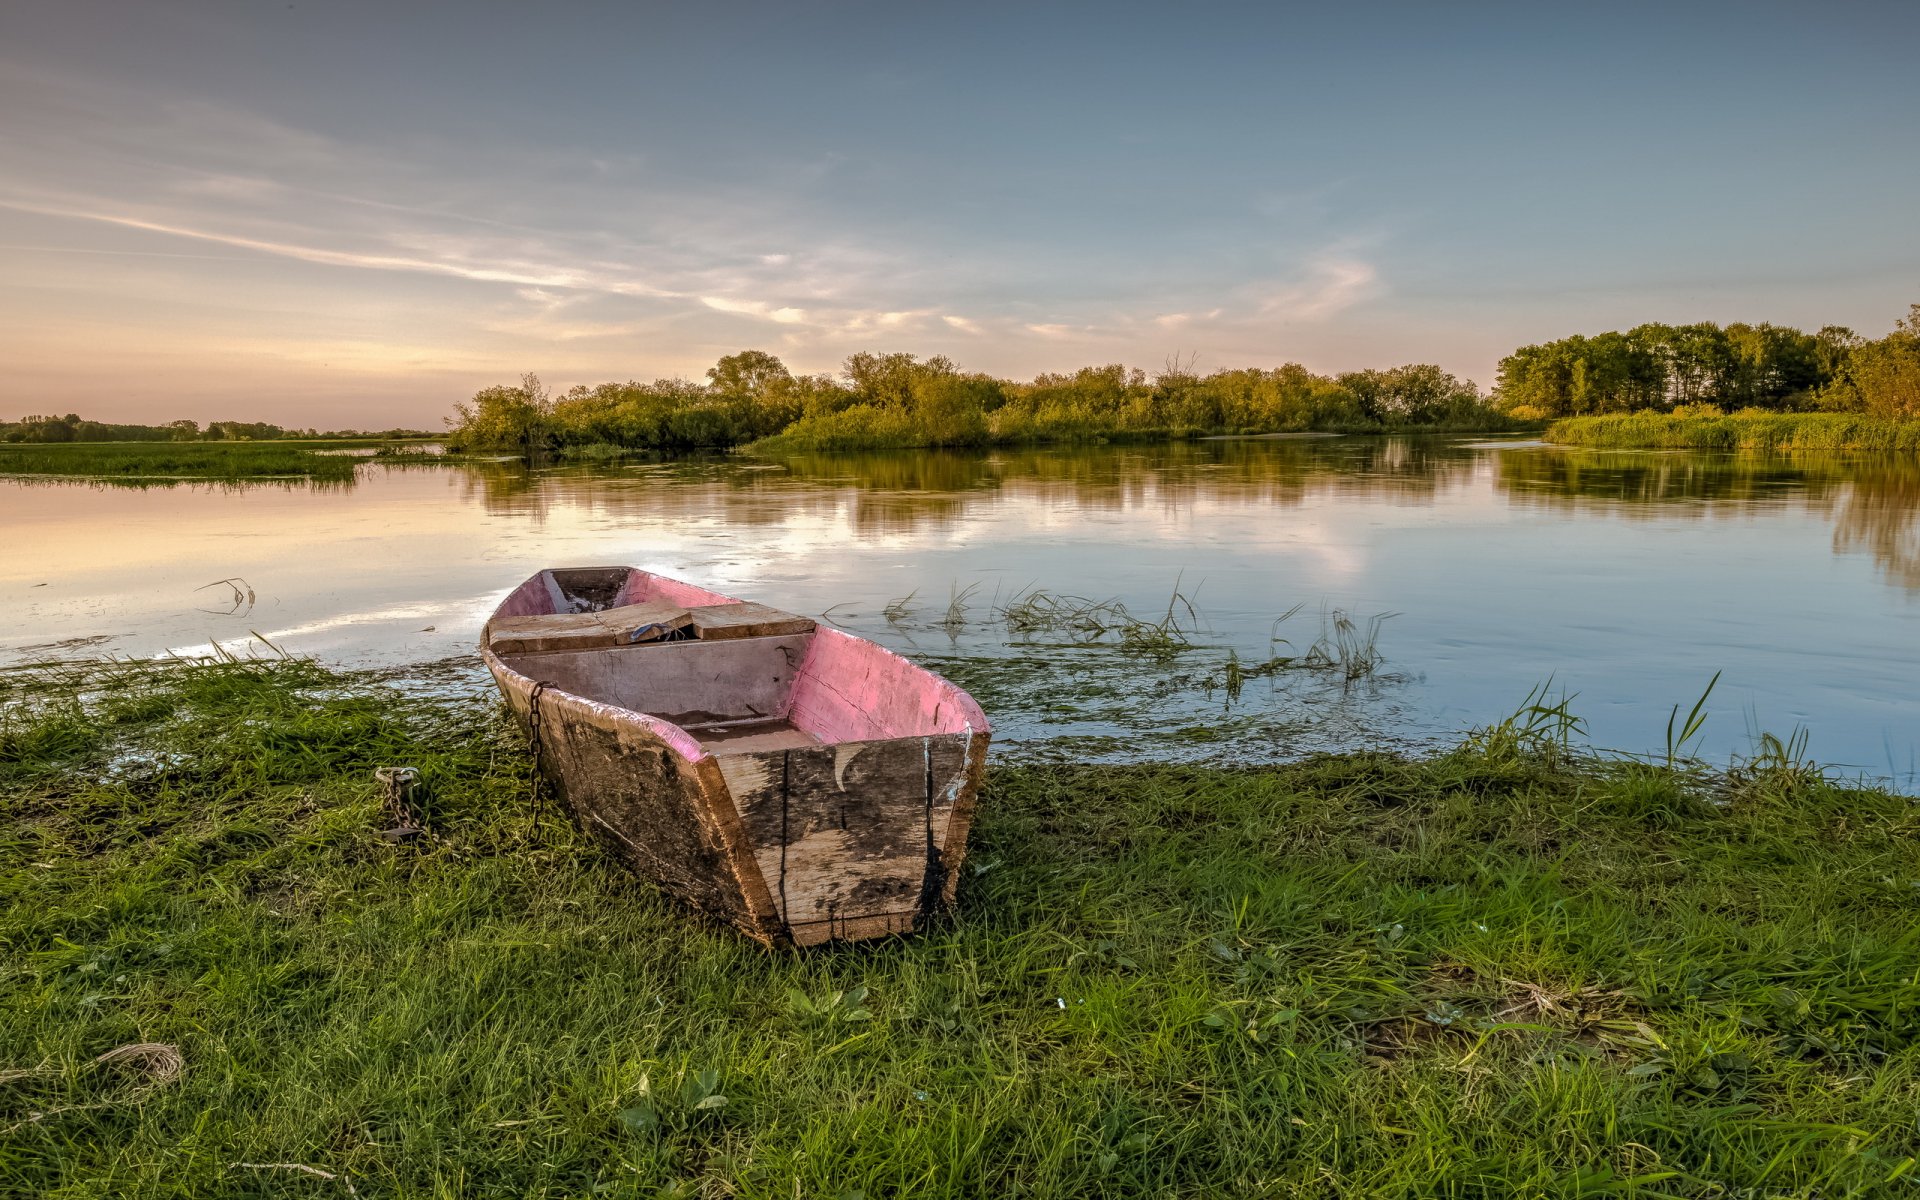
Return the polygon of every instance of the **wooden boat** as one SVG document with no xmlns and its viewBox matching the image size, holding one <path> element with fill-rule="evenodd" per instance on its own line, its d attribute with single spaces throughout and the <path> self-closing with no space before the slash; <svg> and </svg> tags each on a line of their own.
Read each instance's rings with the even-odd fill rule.
<svg viewBox="0 0 1920 1200">
<path fill-rule="evenodd" d="M 876 644 L 803 618 L 626 566 L 542 570 L 507 596 L 482 631 L 482 658 L 534 744 L 539 771 L 579 825 L 598 835 L 635 871 L 686 903 L 723 918 L 764 943 L 801 946 L 911 932 L 953 897 L 991 733 L 985 715 L 966 692 Z"/>
</svg>

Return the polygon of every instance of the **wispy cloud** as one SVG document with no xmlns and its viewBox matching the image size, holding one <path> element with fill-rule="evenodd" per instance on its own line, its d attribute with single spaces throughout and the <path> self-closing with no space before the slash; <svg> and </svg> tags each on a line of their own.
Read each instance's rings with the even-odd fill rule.
<svg viewBox="0 0 1920 1200">
<path fill-rule="evenodd" d="M 790 306 L 776 306 L 764 301 L 745 301 L 713 296 L 702 296 L 699 301 L 705 306 L 719 312 L 759 317 L 781 324 L 804 324 L 807 320 L 807 313 L 798 307 Z"/>
<path fill-rule="evenodd" d="M 1324 321 L 1381 293 L 1380 271 L 1360 248 L 1328 242 L 1262 281 L 1215 273 L 1169 296 L 1162 264 L 1078 248 L 1050 256 L 974 233 L 961 255 L 934 225 L 863 221 L 833 178 L 847 163 L 835 154 L 798 155 L 747 180 L 666 173 L 645 154 L 571 152 L 524 145 L 383 147 L 376 132 L 354 141 L 203 101 L 54 79 L 0 74 L 0 108 L 58 115 L 12 127 L 0 142 L 0 210 L 32 216 L 17 227 L 40 233 L 63 221 L 59 250 L 80 256 L 300 262 L 341 272 L 320 285 L 287 275 L 287 296 L 309 288 L 338 332 L 380 337 L 364 314 L 431 310 L 435 328 L 469 334 L 466 347 L 518 363 L 568 344 L 618 373 L 684 369 L 716 345 L 773 344 L 805 370 L 823 368 L 855 348 L 965 353 L 990 370 L 1052 369 L 1081 355 L 1159 357 L 1169 334 L 1202 349 L 1255 345 L 1274 322 Z M 222 290 L 215 268 L 182 284 Z M 410 277 L 477 285 L 469 290 L 400 282 Z M 539 188 L 501 188 L 501 179 L 539 179 Z M 220 336 L 245 338 L 244 326 L 224 325 Z"/>
<path fill-rule="evenodd" d="M 1216 307 L 1205 312 L 1178 312 L 1159 314 L 1152 319 L 1154 323 L 1164 329 L 1171 330 L 1185 328 L 1197 322 L 1211 321 L 1219 318 L 1225 312 L 1223 308 Z"/>
<path fill-rule="evenodd" d="M 1322 320 L 1351 308 L 1372 297 L 1378 290 L 1379 271 L 1371 263 L 1345 256 L 1324 256 L 1310 263 L 1305 279 L 1258 290 L 1258 311 L 1261 315 L 1286 320 Z"/>
<path fill-rule="evenodd" d="M 636 280 L 611 277 L 571 268 L 468 264 L 449 260 L 360 252 L 271 240 L 147 219 L 135 215 L 0 200 L 0 208 L 46 216 L 75 219 L 218 244 L 316 264 L 374 270 L 434 274 L 484 282 L 564 288 L 582 288 L 614 295 L 649 297 L 673 297 L 685 294 Z"/>
</svg>

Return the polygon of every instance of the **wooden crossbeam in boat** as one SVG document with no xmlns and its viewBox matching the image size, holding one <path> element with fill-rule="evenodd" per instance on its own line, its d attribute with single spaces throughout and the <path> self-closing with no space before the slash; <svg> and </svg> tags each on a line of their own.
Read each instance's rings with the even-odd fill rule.
<svg viewBox="0 0 1920 1200">
<path fill-rule="evenodd" d="M 672 603 L 654 602 L 630 605 L 594 612 L 552 614 L 496 618 L 489 627 L 489 646 L 497 653 L 517 654 L 548 651 L 589 649 L 648 643 L 685 635 L 693 624 L 687 608 Z"/>
<path fill-rule="evenodd" d="M 688 611 L 696 639 L 708 641 L 752 637 L 787 635 L 811 632 L 815 627 L 814 620 L 752 602 L 691 607 Z"/>
</svg>

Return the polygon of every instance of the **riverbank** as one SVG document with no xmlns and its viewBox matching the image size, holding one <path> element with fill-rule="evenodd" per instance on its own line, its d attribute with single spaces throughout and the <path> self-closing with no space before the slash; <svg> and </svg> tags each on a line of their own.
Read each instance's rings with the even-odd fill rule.
<svg viewBox="0 0 1920 1200">
<path fill-rule="evenodd" d="M 430 452 L 431 441 L 396 441 L 382 437 L 259 441 L 0 444 L 0 475 L 96 480 L 133 486 L 163 485 L 179 481 L 234 482 L 280 480 L 349 483 L 359 462 L 452 462 L 458 459 Z"/>
<path fill-rule="evenodd" d="M 4 942 L 11 968 L 0 980 L 0 1190 L 306 1194 L 563 1196 L 1120 1194 L 1545 1195 L 1873 1192 L 1914 1170 L 1920 950 L 1910 932 L 1920 827 L 1910 800 L 1833 782 L 1783 752 L 1729 775 L 1573 754 L 1537 710 L 1424 761 L 1360 753 L 1268 768 L 995 766 L 956 915 L 918 938 L 800 955 L 771 954 L 661 902 L 554 815 L 530 812 L 524 747 L 488 696 L 397 693 L 377 678 L 282 661 L 57 668 L 0 674 L 0 797 L 6 806 Z M 426 842 L 389 845 L 371 768 L 418 765 L 430 794 Z"/>
<path fill-rule="evenodd" d="M 1547 442 L 1596 448 L 1790 451 L 1795 450 L 1920 450 L 1920 421 L 1899 421 L 1846 413 L 1640 413 L 1566 418 L 1553 422 L 1542 436 Z"/>
<path fill-rule="evenodd" d="M 1336 421 L 1278 429 L 1259 425 L 1237 426 L 1158 427 L 1134 429 L 1096 424 L 1047 424 L 1019 420 L 1019 413 L 984 422 L 979 433 L 964 440 L 931 441 L 925 427 L 913 414 L 849 410 L 824 417 L 803 419 L 787 431 L 746 445 L 745 452 L 775 458 L 800 454 L 922 449 L 950 447 L 997 449 L 1159 444 L 1198 440 L 1315 438 L 1341 436 L 1381 436 L 1494 435 L 1539 432 L 1545 423 L 1509 420 L 1490 412 L 1456 420 L 1403 425 L 1361 421 Z"/>
</svg>

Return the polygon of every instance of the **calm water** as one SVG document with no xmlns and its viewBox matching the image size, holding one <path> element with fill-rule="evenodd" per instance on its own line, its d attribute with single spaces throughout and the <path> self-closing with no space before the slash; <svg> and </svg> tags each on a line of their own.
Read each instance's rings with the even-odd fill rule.
<svg viewBox="0 0 1920 1200">
<path fill-rule="evenodd" d="M 1061 754 L 1120 755 L 1141 736 L 1188 753 L 1267 756 L 1357 744 L 1427 744 L 1510 712 L 1542 680 L 1572 693 L 1597 745 L 1639 752 L 1661 747 L 1670 705 L 1689 706 L 1719 670 L 1703 751 L 1716 758 L 1747 748 L 1754 731 L 1808 728 L 1815 757 L 1913 785 L 1920 730 L 1920 459 L 1846 456 L 1763 459 L 1704 454 L 1595 452 L 1460 440 L 1221 440 L 1174 447 L 818 458 L 777 465 L 744 459 L 529 473 L 515 466 L 363 467 L 353 487 L 121 488 L 1 479 L 0 662 L 244 645 L 252 632 L 334 663 L 400 666 L 466 654 L 497 597 L 541 565 L 632 563 L 829 619 L 939 664 L 979 691 L 1007 741 Z M 1202 648 L 1161 664 L 1107 650 L 1021 644 L 991 610 L 1028 586 L 1123 602 L 1138 614 L 1162 611 L 1177 585 L 1199 608 Z M 1293 672 L 1251 682 L 1235 704 L 1208 683 L 1230 647 L 1247 663 L 1268 658 L 1276 633 L 1304 649 L 1333 608 L 1382 623 L 1383 676 L 1356 684 Z M 951 596 L 972 586 L 954 625 L 943 624 Z M 254 594 L 236 605 L 229 577 Z"/>
</svg>

